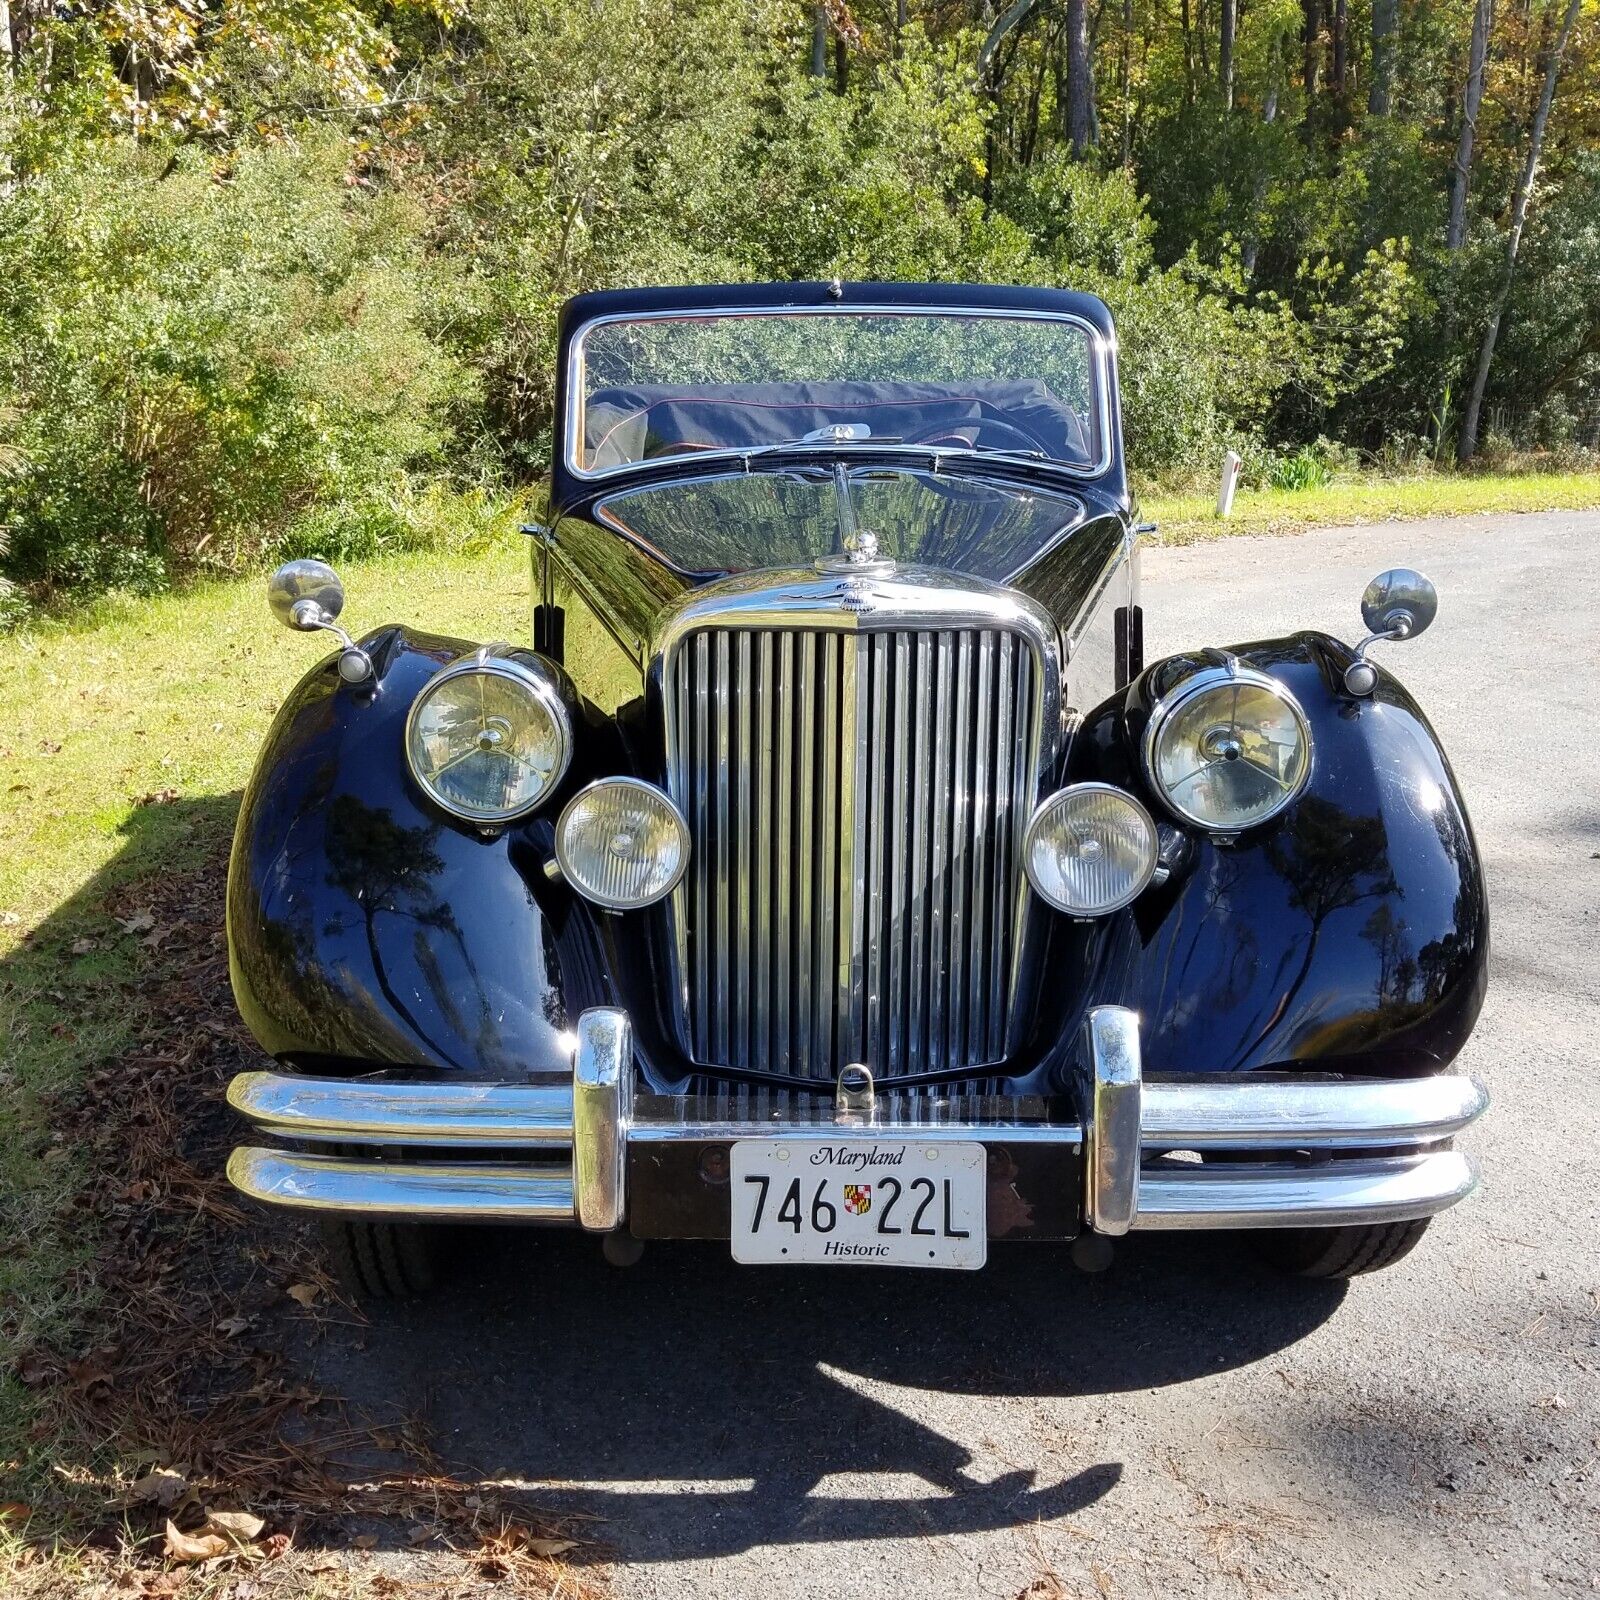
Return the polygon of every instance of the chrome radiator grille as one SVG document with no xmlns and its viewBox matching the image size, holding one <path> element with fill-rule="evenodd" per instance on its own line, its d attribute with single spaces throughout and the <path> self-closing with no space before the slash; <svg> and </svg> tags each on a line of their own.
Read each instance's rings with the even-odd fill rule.
<svg viewBox="0 0 1600 1600">
<path fill-rule="evenodd" d="M 1037 788 L 1044 733 L 1043 664 L 1030 637 L 1001 627 L 883 631 L 713 626 L 685 632 L 663 665 L 669 789 L 688 819 L 693 841 L 690 869 L 671 902 L 684 1047 L 697 1063 L 830 1081 L 850 1061 L 866 1062 L 880 1078 L 971 1068 L 1001 1061 L 1008 1052 L 1025 925 L 1019 843 Z"/>
</svg>

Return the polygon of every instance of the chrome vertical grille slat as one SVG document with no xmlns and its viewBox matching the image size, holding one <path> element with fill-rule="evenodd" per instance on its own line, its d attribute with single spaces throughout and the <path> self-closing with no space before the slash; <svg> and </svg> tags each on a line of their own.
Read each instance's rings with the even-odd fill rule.
<svg viewBox="0 0 1600 1600">
<path fill-rule="evenodd" d="M 1049 725 L 1055 666 L 1035 631 L 1003 624 L 862 628 L 812 619 L 798 626 L 738 627 L 722 621 L 686 631 L 662 661 L 668 784 L 689 822 L 693 846 L 689 871 L 671 902 L 683 1044 L 697 1065 L 831 1081 L 847 1061 L 865 1061 L 880 1079 L 993 1067 L 1014 1050 L 1030 910 L 1017 852 L 1055 735 Z"/>
</svg>

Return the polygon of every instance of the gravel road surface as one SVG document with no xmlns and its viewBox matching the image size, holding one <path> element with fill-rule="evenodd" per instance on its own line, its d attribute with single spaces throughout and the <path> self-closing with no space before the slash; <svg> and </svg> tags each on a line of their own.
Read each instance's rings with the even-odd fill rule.
<svg viewBox="0 0 1600 1600">
<path fill-rule="evenodd" d="M 1495 942 L 1491 996 L 1464 1063 L 1488 1079 L 1496 1105 L 1467 1141 L 1486 1169 L 1481 1195 L 1436 1223 L 1419 1251 L 1392 1271 L 1342 1287 L 1270 1278 L 1228 1240 L 1154 1236 L 1126 1241 L 1107 1275 L 1076 1274 L 1063 1248 L 997 1248 L 984 1274 L 896 1275 L 864 1268 L 735 1270 L 720 1247 L 657 1247 L 632 1271 L 607 1270 L 590 1240 L 519 1234 L 444 1301 L 379 1313 L 361 1348 L 330 1339 L 317 1359 L 331 1389 L 424 1415 L 454 1466 L 538 1485 L 547 1504 L 596 1516 L 625 1597 L 873 1597 L 1574 1595 L 1600 1593 L 1600 966 L 1596 910 L 1600 879 L 1600 515 L 1562 514 L 1386 526 L 1156 551 L 1145 563 L 1149 652 L 1266 637 L 1307 625 L 1357 637 L 1359 591 L 1380 567 L 1412 563 L 1440 585 L 1440 620 L 1420 641 L 1380 648 L 1432 717 L 1462 783 L 1490 874 Z"/>
</svg>

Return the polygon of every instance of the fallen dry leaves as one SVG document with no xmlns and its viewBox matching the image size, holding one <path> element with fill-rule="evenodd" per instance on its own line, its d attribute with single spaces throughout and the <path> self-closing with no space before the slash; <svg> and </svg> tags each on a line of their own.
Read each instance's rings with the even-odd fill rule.
<svg viewBox="0 0 1600 1600">
<path fill-rule="evenodd" d="M 265 1529 L 265 1520 L 244 1512 L 212 1512 L 194 1533 L 183 1533 L 169 1517 L 165 1524 L 164 1552 L 168 1559 L 181 1564 L 192 1564 L 212 1562 L 250 1552 L 252 1543 Z"/>
<path fill-rule="evenodd" d="M 237 1129 L 221 1098 L 229 1076 L 257 1059 L 232 1006 L 220 920 L 224 863 L 220 852 L 185 872 L 173 872 L 104 907 L 126 933 L 144 935 L 152 974 L 131 998 L 141 1022 L 135 1047 L 88 1072 L 79 1094 L 54 1116 L 56 1148 L 79 1151 L 88 1179 L 61 1222 L 95 1249 L 86 1271 L 94 1313 L 69 1345 L 21 1351 L 12 1372 L 41 1402 L 30 1437 L 48 1466 L 37 1502 L 0 1504 L 0 1525 L 23 1538 L 19 1563 L 42 1569 L 58 1540 L 93 1577 L 82 1591 L 139 1597 L 213 1594 L 192 1586 L 206 1572 L 242 1569 L 262 1596 L 302 1595 L 316 1584 L 331 1596 L 348 1576 L 351 1593 L 412 1593 L 406 1563 L 430 1564 L 427 1592 L 440 1593 L 439 1563 L 451 1564 L 449 1594 L 596 1595 L 593 1581 L 563 1561 L 580 1543 L 509 1492 L 453 1478 L 436 1459 L 417 1420 L 371 1422 L 323 1389 L 286 1354 L 287 1330 L 330 1316 L 329 1335 L 356 1314 L 340 1303 L 304 1228 L 248 1211 L 221 1175 Z M 24 1594 L 17 1577 L 0 1570 L 0 1591 Z M 373 1452 L 394 1461 L 392 1470 L 374 1475 Z M 412 1555 L 405 1529 L 425 1530 Z"/>
</svg>

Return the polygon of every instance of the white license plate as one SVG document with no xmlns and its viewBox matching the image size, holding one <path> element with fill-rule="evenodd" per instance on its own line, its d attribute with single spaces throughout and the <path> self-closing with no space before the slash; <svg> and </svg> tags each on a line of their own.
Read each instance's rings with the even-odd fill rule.
<svg viewBox="0 0 1600 1600">
<path fill-rule="evenodd" d="M 731 1146 L 732 1255 L 745 1264 L 807 1263 L 888 1265 L 971 1270 L 983 1266 L 986 1259 L 986 1156 L 982 1144 L 823 1138 L 812 1140 L 739 1140 Z"/>
</svg>

